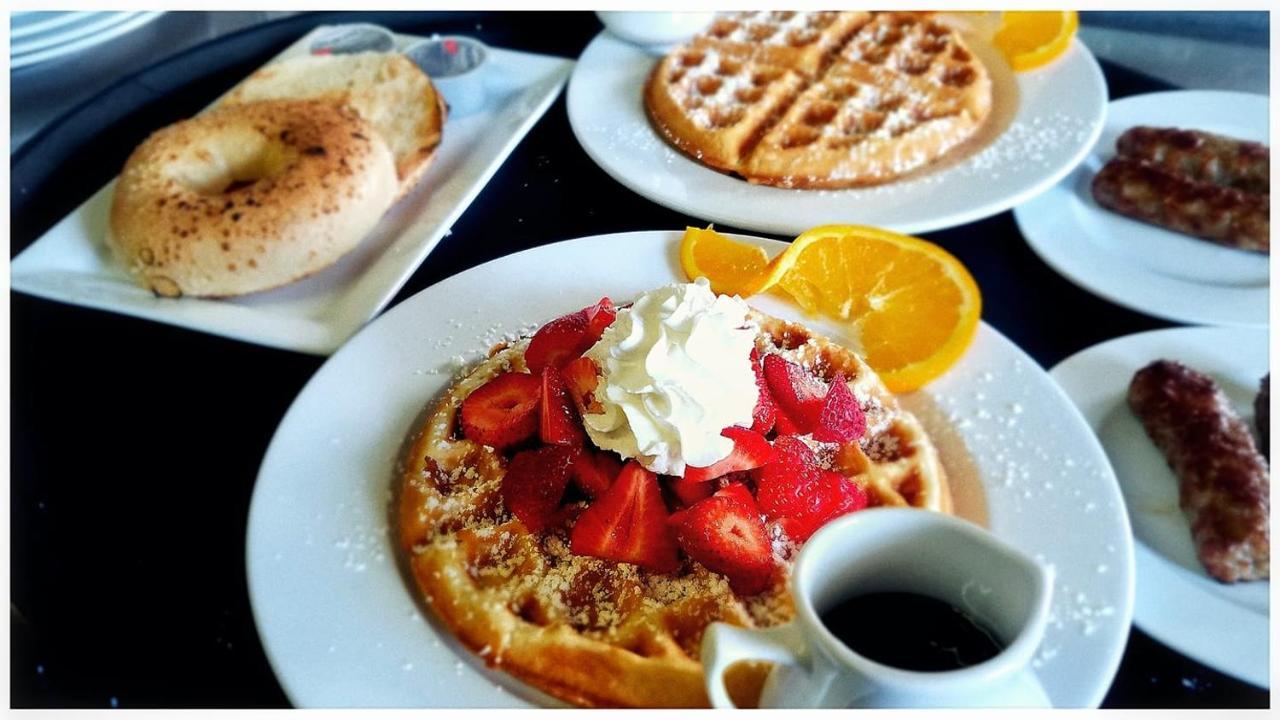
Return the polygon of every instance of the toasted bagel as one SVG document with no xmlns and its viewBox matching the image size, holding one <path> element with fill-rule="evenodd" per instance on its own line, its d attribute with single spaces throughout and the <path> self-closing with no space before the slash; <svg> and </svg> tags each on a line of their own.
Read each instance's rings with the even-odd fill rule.
<svg viewBox="0 0 1280 720">
<path fill-rule="evenodd" d="M 232 296 L 273 288 L 323 269 L 357 245 L 397 197 L 398 185 L 393 155 L 374 128 L 352 109 L 327 101 L 306 101 L 269 101 L 225 106 L 159 130 L 142 143 L 129 158 L 116 185 L 110 220 L 109 242 L 127 270 L 145 286 L 162 296 Z"/>
</svg>

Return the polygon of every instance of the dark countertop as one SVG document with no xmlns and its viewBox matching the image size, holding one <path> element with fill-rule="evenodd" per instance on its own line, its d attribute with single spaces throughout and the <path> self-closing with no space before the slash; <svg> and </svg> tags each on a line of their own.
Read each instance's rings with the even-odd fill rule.
<svg viewBox="0 0 1280 720">
<path fill-rule="evenodd" d="M 266 661 L 251 617 L 244 570 L 246 514 L 258 466 L 279 419 L 324 358 L 270 349 L 108 313 L 12 294 L 11 299 L 12 466 L 11 499 L 11 703 L 16 707 L 280 707 L 288 704 Z M 152 130 L 191 113 L 312 26 L 336 18 L 323 14 L 290 18 L 217 41 L 120 83 L 37 135 L 11 158 L 12 254 L 17 253 L 116 173 L 131 148 Z M 701 221 L 655 205 L 614 182 L 583 153 L 571 133 L 562 96 L 526 138 L 391 304 L 445 278 L 496 257 L 562 239 L 608 232 L 682 227 Z M 1108 338 L 1170 325 L 1095 298 L 1053 272 L 1031 252 L 1008 211 L 982 221 L 927 235 L 963 260 L 984 290 L 984 318 L 1046 366 Z M 1222 675 L 1163 646 L 1135 628 L 1104 707 L 1268 707 L 1268 692 Z M 587 13 L 472 14 L 376 13 L 367 19 L 409 32 L 457 32 L 475 35 L 492 45 L 576 57 L 600 25 Z M 1158 81 L 1103 63 L 1112 98 L 1168 87 Z"/>
</svg>

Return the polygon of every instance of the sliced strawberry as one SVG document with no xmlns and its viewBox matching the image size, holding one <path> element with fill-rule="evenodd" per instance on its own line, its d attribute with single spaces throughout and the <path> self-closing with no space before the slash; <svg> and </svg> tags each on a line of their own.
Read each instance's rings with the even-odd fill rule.
<svg viewBox="0 0 1280 720">
<path fill-rule="evenodd" d="M 711 480 L 730 472 L 754 469 L 772 461 L 775 454 L 773 448 L 763 435 L 746 428 L 732 426 L 722 431 L 723 436 L 732 440 L 734 444 L 733 449 L 728 457 L 709 466 L 702 468 L 687 466 L 683 478 L 691 482 L 703 482 Z"/>
<path fill-rule="evenodd" d="M 734 498 L 744 503 L 749 507 L 758 515 L 759 513 L 758 507 L 755 499 L 745 485 L 740 482 L 735 482 L 724 487 L 719 490 L 715 494 L 720 496 Z"/>
<path fill-rule="evenodd" d="M 584 309 L 587 322 L 588 331 L 597 341 L 606 328 L 612 324 L 616 318 L 617 309 L 609 298 L 605 296 L 595 305 Z"/>
<path fill-rule="evenodd" d="M 863 489 L 836 471 L 822 470 L 817 481 L 810 485 L 808 499 L 809 508 L 805 511 L 791 516 L 781 518 L 778 522 L 789 537 L 797 542 L 803 542 L 824 525 L 832 520 L 849 513 L 866 508 L 868 501 L 867 495 Z"/>
<path fill-rule="evenodd" d="M 602 408 L 594 396 L 594 392 L 598 384 L 600 375 L 600 369 L 592 359 L 587 357 L 579 357 L 566 364 L 561 370 L 567 388 L 574 403 L 582 414 L 602 412 Z"/>
<path fill-rule="evenodd" d="M 790 422 L 790 427 L 804 434 L 811 432 L 817 423 L 828 389 L 823 381 L 808 372 L 802 367 L 775 354 L 767 354 L 764 359 L 764 375 L 773 399 L 777 405 L 779 415 L 785 415 Z"/>
<path fill-rule="evenodd" d="M 474 391 L 463 400 L 461 407 L 461 423 L 463 435 L 470 440 L 499 449 L 505 448 L 525 440 L 538 431 L 541 394 L 541 381 L 538 376 L 522 373 L 509 372 L 498 375 Z"/>
<path fill-rule="evenodd" d="M 531 340 L 525 354 L 526 364 L 532 373 L 539 374 L 546 366 L 561 367 L 579 357 L 597 341 L 604 330 L 616 318 L 616 311 L 609 298 L 603 298 L 597 304 L 551 321 L 538 330 Z"/>
<path fill-rule="evenodd" d="M 838 374 L 831 384 L 823 403 L 816 425 L 813 430 L 813 439 L 825 442 L 845 443 L 858 439 L 865 433 L 866 427 L 865 417 L 855 397 L 846 382 L 843 374 Z"/>
<path fill-rule="evenodd" d="M 569 447 L 552 445 L 517 453 L 509 463 L 501 485 L 501 492 L 505 506 L 533 533 L 538 533 L 552 525 L 558 516 L 559 506 L 570 478 L 572 465 L 578 449 Z"/>
<path fill-rule="evenodd" d="M 610 486 L 621 471 L 622 463 L 616 454 L 609 452 L 594 452 L 587 449 L 578 454 L 573 463 L 572 471 L 573 479 L 583 492 L 593 499 L 599 497 Z"/>
<path fill-rule="evenodd" d="M 757 510 L 744 486 L 736 483 L 686 509 L 674 513 L 668 521 L 674 531 L 678 543 L 690 556 L 711 570 L 726 575 L 734 591 L 744 595 L 758 594 L 769 586 L 774 567 L 770 543 Z"/>
<path fill-rule="evenodd" d="M 778 436 L 793 435 L 798 435 L 803 434 L 803 430 L 798 426 L 784 413 L 779 410 L 776 414 L 775 423 L 775 427 Z"/>
<path fill-rule="evenodd" d="M 568 393 L 565 382 L 559 370 L 549 366 L 543 369 L 541 387 L 542 397 L 540 417 L 540 437 L 543 443 L 580 446 L 585 442 L 585 435 L 577 410 Z"/>
<path fill-rule="evenodd" d="M 811 449 L 797 437 L 788 435 L 777 438 L 774 443 L 776 460 L 751 472 L 757 487 L 756 497 L 760 508 L 770 519 L 807 514 L 810 510 L 809 499 L 814 484 L 822 471 Z"/>
<path fill-rule="evenodd" d="M 671 477 L 668 482 L 668 486 L 679 501 L 682 507 L 688 507 L 699 501 L 711 496 L 715 491 L 715 483 L 702 481 L 693 481 L 683 478 Z"/>
<path fill-rule="evenodd" d="M 775 403 L 770 393 L 764 374 L 758 351 L 753 349 L 751 355 L 752 368 L 755 374 L 758 396 L 757 402 L 753 411 L 753 423 L 750 429 L 765 436 L 774 426 L 777 412 Z"/>
<path fill-rule="evenodd" d="M 571 534 L 571 548 L 574 553 L 636 564 L 657 572 L 673 572 L 678 566 L 678 549 L 666 525 L 667 515 L 656 476 L 634 461 L 626 464 L 612 485 L 595 500 L 580 516 Z"/>
</svg>

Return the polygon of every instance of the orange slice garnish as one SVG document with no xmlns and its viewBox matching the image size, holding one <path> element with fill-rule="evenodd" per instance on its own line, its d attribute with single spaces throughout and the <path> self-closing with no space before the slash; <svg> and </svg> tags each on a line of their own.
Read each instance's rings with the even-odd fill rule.
<svg viewBox="0 0 1280 720">
<path fill-rule="evenodd" d="M 1078 14 L 1074 11 L 1007 11 L 1003 13 L 1001 25 L 992 42 L 1004 55 L 1014 70 L 1020 72 L 1040 67 L 1052 61 L 1068 49 L 1078 27 Z"/>
<path fill-rule="evenodd" d="M 714 231 L 687 231 L 681 250 L 682 258 L 699 250 L 686 245 L 705 242 L 699 253 L 725 252 L 727 257 L 746 258 L 751 247 L 751 265 L 759 273 L 753 278 L 745 277 L 745 264 L 703 262 L 699 267 L 715 289 L 718 280 L 706 270 L 711 266 L 731 265 L 738 273 L 727 286 L 761 291 L 771 288 L 792 297 L 806 312 L 823 315 L 847 324 L 850 336 L 858 339 L 858 349 L 891 390 L 899 393 L 916 389 L 944 373 L 962 356 L 976 333 L 981 311 L 981 297 L 976 284 L 964 266 L 941 247 L 920 239 L 876 228 L 857 226 L 830 225 L 814 228 L 799 236 L 786 251 L 767 263 L 753 251 L 757 249 L 721 236 L 710 241 L 701 235 L 691 240 L 689 232 L 706 233 Z"/>
<path fill-rule="evenodd" d="M 687 277 L 691 280 L 701 277 L 707 277 L 713 291 L 720 294 L 748 296 L 764 290 L 761 281 L 769 262 L 767 251 L 759 247 L 735 241 L 709 228 L 703 229 L 688 227 L 685 232 L 680 248 L 680 263 Z"/>
</svg>

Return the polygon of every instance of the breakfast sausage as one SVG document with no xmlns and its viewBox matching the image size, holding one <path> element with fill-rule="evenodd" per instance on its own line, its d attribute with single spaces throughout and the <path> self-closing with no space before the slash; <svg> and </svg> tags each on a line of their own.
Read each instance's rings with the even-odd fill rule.
<svg viewBox="0 0 1280 720">
<path fill-rule="evenodd" d="M 1269 195 L 1250 193 L 1236 188 L 1195 181 L 1172 173 L 1156 164 L 1121 156 L 1110 160 L 1092 180 L 1092 194 L 1100 205 L 1126 216 L 1232 247 L 1269 253 Z"/>
<path fill-rule="evenodd" d="M 1259 454 L 1246 424 L 1234 410 L 1223 392 L 1212 379 L 1177 362 L 1159 359 L 1136 373 L 1127 392 L 1129 405 L 1178 477 L 1180 506 L 1188 518 L 1199 559 L 1211 577 L 1228 582 L 1269 578 L 1269 470 L 1266 460 Z"/>
<path fill-rule="evenodd" d="M 1259 143 L 1239 140 L 1202 131 L 1138 126 L 1129 129 L 1118 138 L 1116 148 L 1120 156 L 1148 162 L 1166 171 L 1193 181 L 1238 189 L 1248 193 L 1269 194 L 1269 148 Z"/>
</svg>

